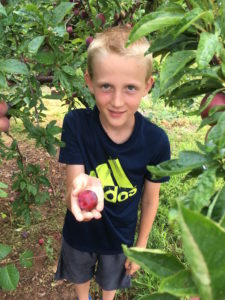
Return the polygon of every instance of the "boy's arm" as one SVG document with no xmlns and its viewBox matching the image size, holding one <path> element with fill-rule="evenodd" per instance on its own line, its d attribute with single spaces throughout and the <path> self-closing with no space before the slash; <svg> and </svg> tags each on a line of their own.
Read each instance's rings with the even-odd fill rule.
<svg viewBox="0 0 225 300">
<path fill-rule="evenodd" d="M 139 228 L 138 233 L 138 237 L 136 243 L 136 247 L 146 248 L 150 232 L 157 212 L 159 200 L 160 183 L 156 183 L 146 180 L 145 182 L 141 203 L 141 215 Z M 129 275 L 131 275 L 137 271 L 140 267 L 136 264 L 127 260 L 125 264 L 126 272 Z"/>
<path fill-rule="evenodd" d="M 103 210 L 104 202 L 104 194 L 100 179 L 85 174 L 85 170 L 83 165 L 66 165 L 66 203 L 68 208 L 73 214 L 75 218 L 79 221 L 88 221 L 94 218 L 97 219 L 101 218 L 101 211 Z M 89 212 L 80 209 L 78 202 L 78 194 L 82 191 L 88 189 L 93 191 L 97 194 L 98 202 L 96 208 Z"/>
<path fill-rule="evenodd" d="M 136 247 L 146 248 L 150 232 L 157 212 L 159 200 L 160 183 L 156 183 L 146 180 L 145 182 L 141 203 L 141 212 L 140 223 L 138 233 L 138 237 L 136 243 Z"/>
</svg>

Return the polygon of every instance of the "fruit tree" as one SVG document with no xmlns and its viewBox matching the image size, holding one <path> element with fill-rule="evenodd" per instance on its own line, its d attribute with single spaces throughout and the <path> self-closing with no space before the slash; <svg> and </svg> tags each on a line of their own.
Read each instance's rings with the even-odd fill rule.
<svg viewBox="0 0 225 300">
<path fill-rule="evenodd" d="M 176 206 L 170 216 L 171 221 L 180 225 L 184 253 L 187 264 L 182 263 L 170 253 L 166 253 L 160 250 L 144 250 L 124 247 L 124 251 L 127 256 L 162 279 L 157 294 L 147 295 L 142 299 L 179 299 L 183 297 L 200 296 L 201 300 L 225 300 L 225 188 L 224 184 L 225 172 L 225 115 L 224 106 L 225 84 L 225 0 L 184 0 L 150 1 L 140 0 L 109 1 L 75 0 L 71 1 L 49 0 L 34 1 L 30 0 L 5 0 L 0 3 L 0 106 L 4 106 L 2 99 L 8 103 L 8 113 L 11 117 L 22 121 L 27 137 L 34 140 L 37 147 L 43 147 L 50 155 L 54 155 L 61 143 L 57 136 L 61 130 L 53 120 L 44 127 L 41 122 L 46 119 L 46 108 L 43 101 L 42 86 L 46 85 L 52 89 L 49 98 L 58 99 L 70 110 L 81 104 L 87 107 L 93 107 L 94 101 L 84 83 L 84 73 L 86 69 L 86 51 L 96 32 L 108 27 L 123 24 L 133 28 L 128 44 L 143 36 L 151 40 L 149 51 L 161 62 L 152 92 L 152 100 L 163 99 L 166 105 L 172 106 L 203 118 L 199 130 L 206 126 L 213 125 L 204 143 L 196 142 L 199 151 L 182 151 L 177 158 L 154 167 L 147 167 L 156 177 L 186 173 L 186 178 L 196 178 L 196 185 L 186 194 L 177 199 Z M 12 142 L 10 147 L 6 146 L 0 135 L 0 154 L 5 159 L 17 158 L 18 172 L 14 175 L 12 188 L 17 191 L 18 197 L 13 203 L 13 208 L 16 214 L 23 217 L 28 225 L 31 221 L 32 205 L 44 203 L 49 197 L 47 190 L 50 184 L 45 172 L 38 165 L 28 164 L 24 159 L 16 139 L 8 132 Z M 0 269 L 2 278 L 11 278 L 10 283 L 0 279 L 0 287 L 6 290 L 14 289 L 18 285 L 19 275 L 14 265 Z M 8 246 L 0 244 L 0 259 L 4 259 L 12 249 Z M 0 197 L 6 196 L 4 181 L 0 183 Z M 203 98 L 201 105 L 195 108 Z"/>
</svg>

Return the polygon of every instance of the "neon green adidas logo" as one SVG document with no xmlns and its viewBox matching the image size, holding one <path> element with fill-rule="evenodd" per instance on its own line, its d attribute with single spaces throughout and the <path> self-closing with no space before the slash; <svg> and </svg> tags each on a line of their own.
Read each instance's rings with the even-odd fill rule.
<svg viewBox="0 0 225 300">
<path fill-rule="evenodd" d="M 131 182 L 130 182 L 122 168 L 122 167 L 118 159 L 109 159 L 108 164 L 106 163 L 100 164 L 102 165 L 97 166 L 95 171 L 91 170 L 90 175 L 94 177 L 98 177 L 101 181 L 104 189 L 104 193 L 105 199 L 106 200 L 113 203 L 125 201 L 126 200 L 130 197 L 136 194 L 137 190 L 137 188 L 133 186 Z"/>
</svg>

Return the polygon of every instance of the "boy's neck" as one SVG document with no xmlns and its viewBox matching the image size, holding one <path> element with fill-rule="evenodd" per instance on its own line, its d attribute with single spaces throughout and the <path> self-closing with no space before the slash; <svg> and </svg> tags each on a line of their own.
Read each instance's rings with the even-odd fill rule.
<svg viewBox="0 0 225 300">
<path fill-rule="evenodd" d="M 101 124 L 104 130 L 108 136 L 113 142 L 117 144 L 121 144 L 127 141 L 131 135 L 134 129 L 135 121 L 135 116 L 132 121 L 128 126 L 124 127 L 112 128 L 104 126 L 104 122 L 101 121 L 101 117 L 100 120 Z"/>
</svg>

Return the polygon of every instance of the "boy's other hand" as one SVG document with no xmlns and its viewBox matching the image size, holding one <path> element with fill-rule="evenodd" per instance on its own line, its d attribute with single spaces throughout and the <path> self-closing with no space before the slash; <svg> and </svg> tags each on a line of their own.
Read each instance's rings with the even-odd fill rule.
<svg viewBox="0 0 225 300">
<path fill-rule="evenodd" d="M 128 259 L 127 259 L 125 263 L 126 275 L 130 275 L 128 276 L 134 275 L 134 273 L 140 269 L 140 266 L 134 262 L 133 262 Z"/>
<path fill-rule="evenodd" d="M 83 174 L 80 174 L 74 179 L 72 187 L 71 196 L 71 210 L 77 221 L 89 221 L 94 218 L 96 219 L 100 219 L 102 215 L 101 214 L 102 209 L 103 211 L 104 205 L 104 194 L 101 182 L 98 178 L 90 176 L 86 174 L 82 173 Z M 98 201 L 96 206 L 93 210 L 89 211 L 81 210 L 81 209 L 78 202 L 78 195 L 81 191 L 85 191 L 83 190 L 92 190 L 97 195 Z"/>
</svg>

